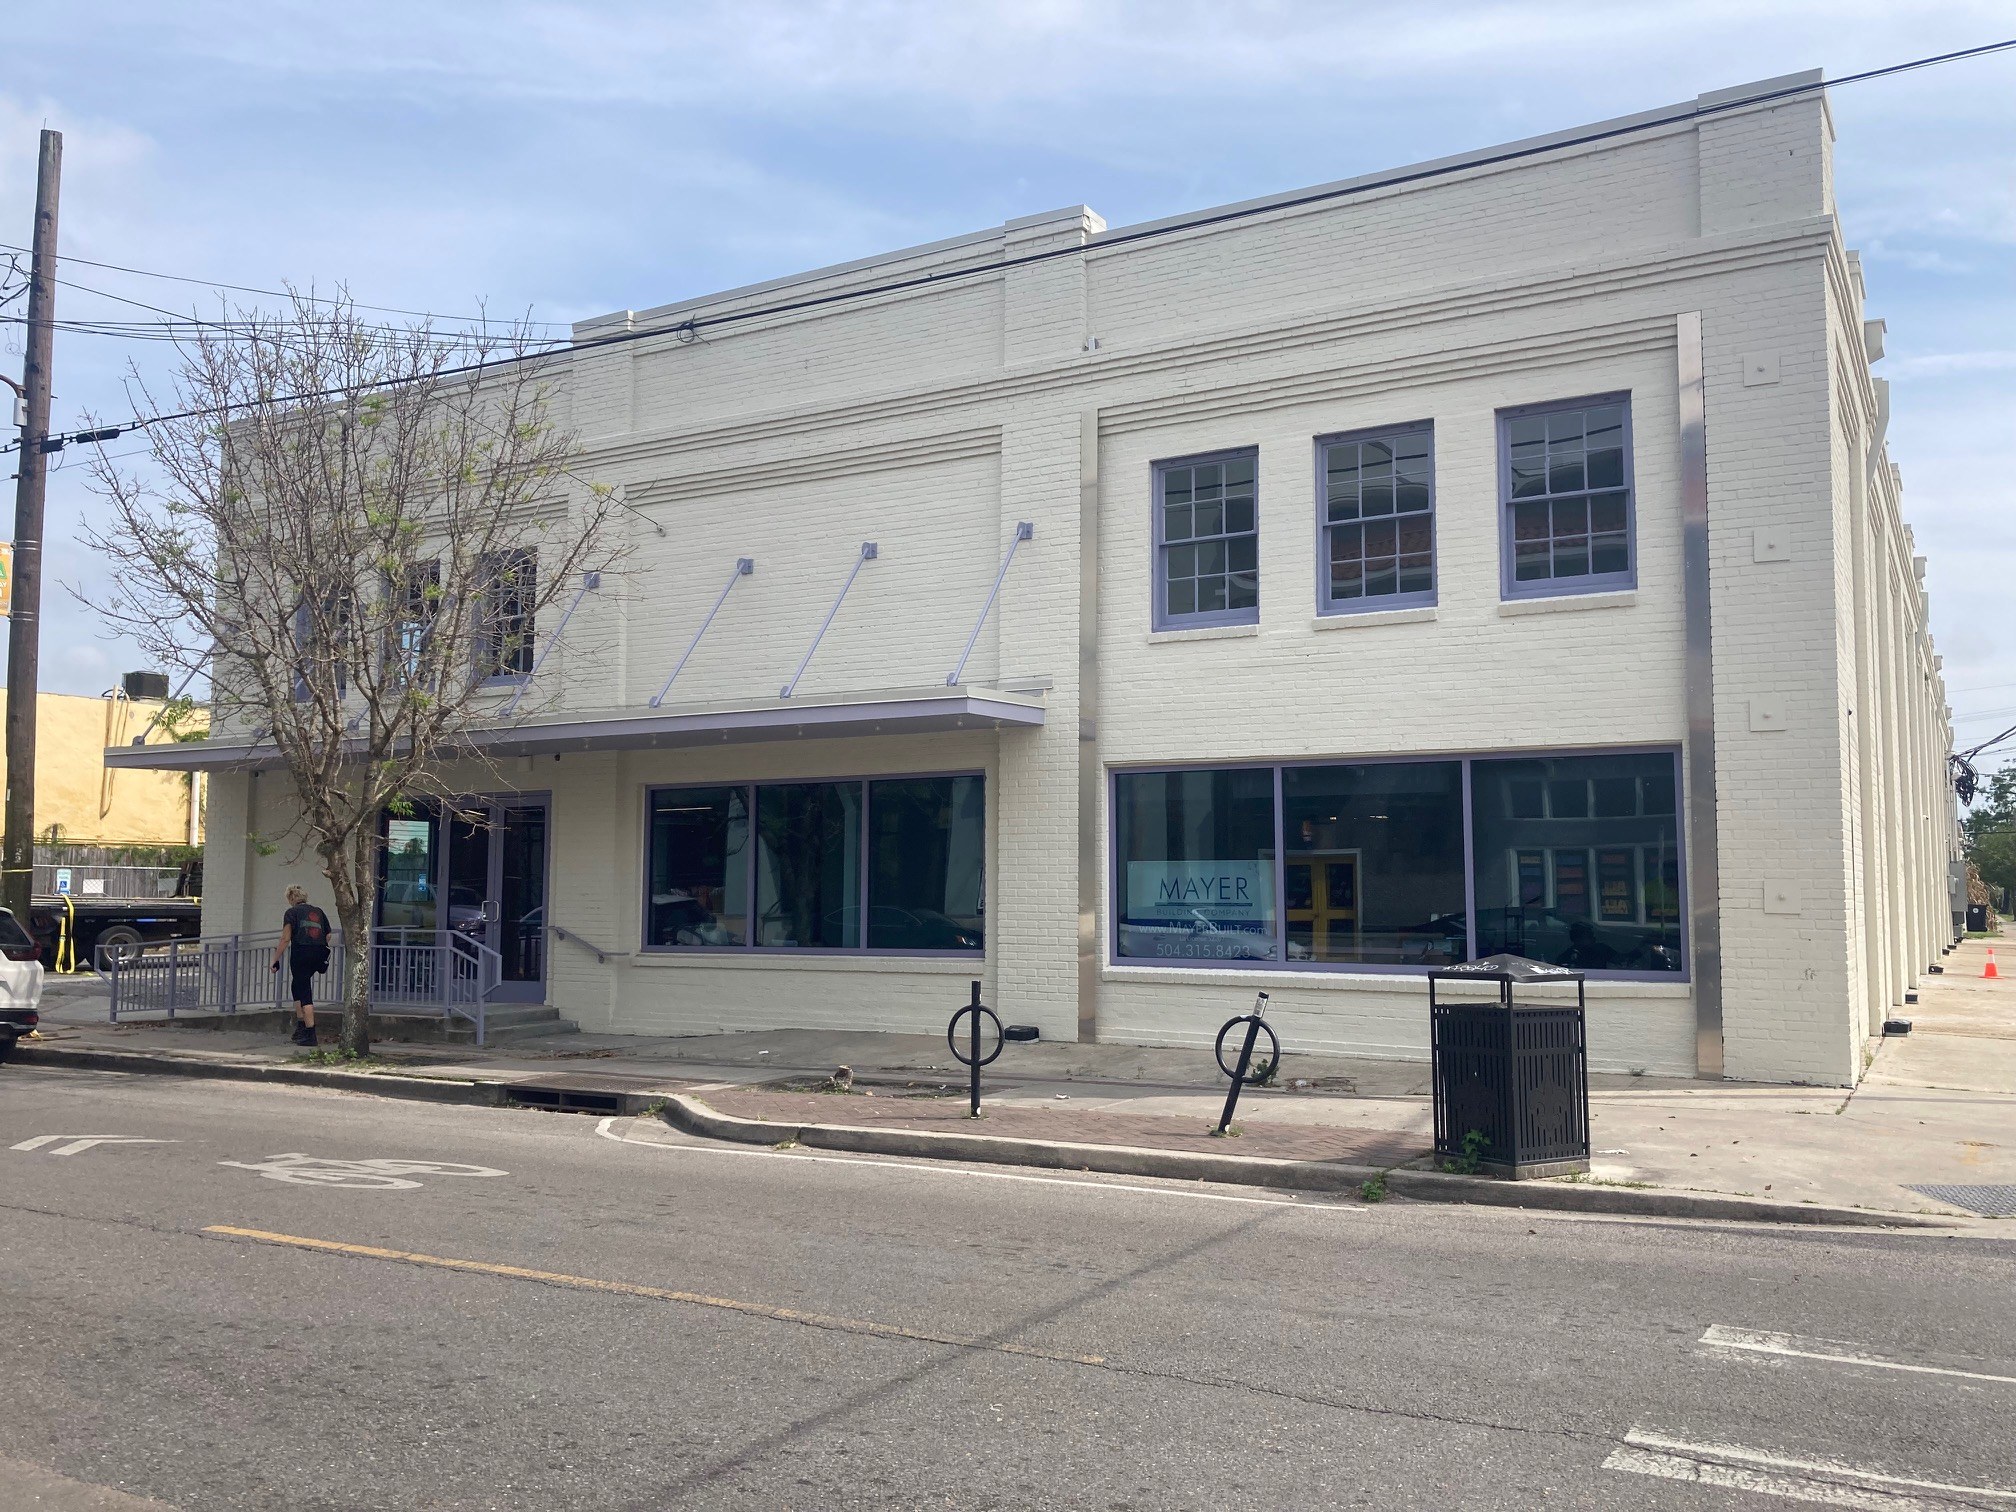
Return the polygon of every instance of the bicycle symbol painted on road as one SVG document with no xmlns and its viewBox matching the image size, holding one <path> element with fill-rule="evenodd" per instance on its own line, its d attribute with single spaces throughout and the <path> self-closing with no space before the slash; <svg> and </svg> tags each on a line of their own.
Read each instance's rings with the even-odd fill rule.
<svg viewBox="0 0 2016 1512">
<path fill-rule="evenodd" d="M 410 1178 L 422 1176 L 468 1177 L 503 1177 L 509 1172 L 470 1164 L 394 1159 L 340 1160 L 295 1152 L 270 1155 L 258 1162 L 221 1161 L 219 1165 L 255 1171 L 269 1179 L 296 1184 L 379 1190 L 407 1190 L 419 1188 L 423 1182 Z"/>
</svg>

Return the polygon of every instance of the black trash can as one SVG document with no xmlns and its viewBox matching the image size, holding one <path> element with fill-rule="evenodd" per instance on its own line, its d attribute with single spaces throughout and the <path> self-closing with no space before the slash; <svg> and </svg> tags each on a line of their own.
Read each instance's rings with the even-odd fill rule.
<svg viewBox="0 0 2016 1512">
<path fill-rule="evenodd" d="M 1988 928 L 1988 909 L 1986 904 L 1970 904 L 1966 907 L 1966 930 L 1971 933 L 1985 933 Z"/>
<path fill-rule="evenodd" d="M 1435 1152 L 1438 1166 L 1475 1164 L 1478 1171 L 1521 1179 L 1587 1172 L 1590 1156 L 1583 973 L 1507 954 L 1429 971 L 1433 1073 Z M 1437 1001 L 1437 982 L 1495 982 L 1499 989 L 1497 1002 Z M 1513 987 L 1572 984 L 1576 990 L 1575 1004 L 1519 1005 L 1514 1002 Z"/>
</svg>

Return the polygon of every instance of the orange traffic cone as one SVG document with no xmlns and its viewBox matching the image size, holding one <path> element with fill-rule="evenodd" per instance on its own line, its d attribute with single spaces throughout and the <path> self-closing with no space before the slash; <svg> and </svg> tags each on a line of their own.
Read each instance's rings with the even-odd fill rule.
<svg viewBox="0 0 2016 1512">
<path fill-rule="evenodd" d="M 1995 960 L 1993 947 L 1988 947 L 1987 952 L 1987 958 L 1982 975 L 1983 979 L 1999 979 L 1999 974 Z"/>
</svg>

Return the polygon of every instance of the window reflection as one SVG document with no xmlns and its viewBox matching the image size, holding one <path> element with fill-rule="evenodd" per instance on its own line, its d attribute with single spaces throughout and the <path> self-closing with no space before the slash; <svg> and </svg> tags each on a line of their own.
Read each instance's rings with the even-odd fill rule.
<svg viewBox="0 0 2016 1512">
<path fill-rule="evenodd" d="M 746 943 L 749 822 L 743 788 L 705 788 L 654 793 L 651 808 L 651 866 L 647 942 L 652 945 L 733 946 Z"/>
<path fill-rule="evenodd" d="M 1460 761 L 1289 768 L 1283 772 L 1285 891 L 1288 960 L 1295 961 L 1443 966 L 1466 958 L 1462 785 Z"/>
<path fill-rule="evenodd" d="M 1674 757 L 1663 753 L 1473 762 L 1478 953 L 1506 952 L 1581 970 L 1681 971 L 1680 872 Z"/>
<path fill-rule="evenodd" d="M 1120 898 L 1116 933 L 1118 955 L 1129 958 L 1195 960 L 1277 960 L 1273 771 L 1261 769 L 1127 774 L 1116 777 L 1116 836 Z"/>
</svg>

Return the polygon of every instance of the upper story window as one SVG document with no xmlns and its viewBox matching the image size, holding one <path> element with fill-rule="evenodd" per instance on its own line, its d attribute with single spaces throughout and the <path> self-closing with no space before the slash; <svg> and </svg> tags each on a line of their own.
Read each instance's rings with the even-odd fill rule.
<svg viewBox="0 0 2016 1512">
<path fill-rule="evenodd" d="M 496 553 L 484 562 L 486 603 L 476 642 L 476 676 L 482 680 L 523 678 L 529 675 L 534 657 L 536 590 L 536 553 L 530 549 Z"/>
<path fill-rule="evenodd" d="M 1257 530 L 1255 476 L 1257 453 L 1249 451 L 1160 463 L 1155 467 L 1156 629 L 1253 623 L 1258 619 Z"/>
<path fill-rule="evenodd" d="M 1504 592 L 1507 598 L 1628 588 L 1635 582 L 1628 395 L 1501 411 L 1501 495 L 1504 520 Z"/>
<path fill-rule="evenodd" d="M 1433 604 L 1435 597 L 1431 427 L 1426 424 L 1319 441 L 1319 469 L 1323 497 L 1324 575 L 1320 608 L 1329 613 Z"/>
</svg>

